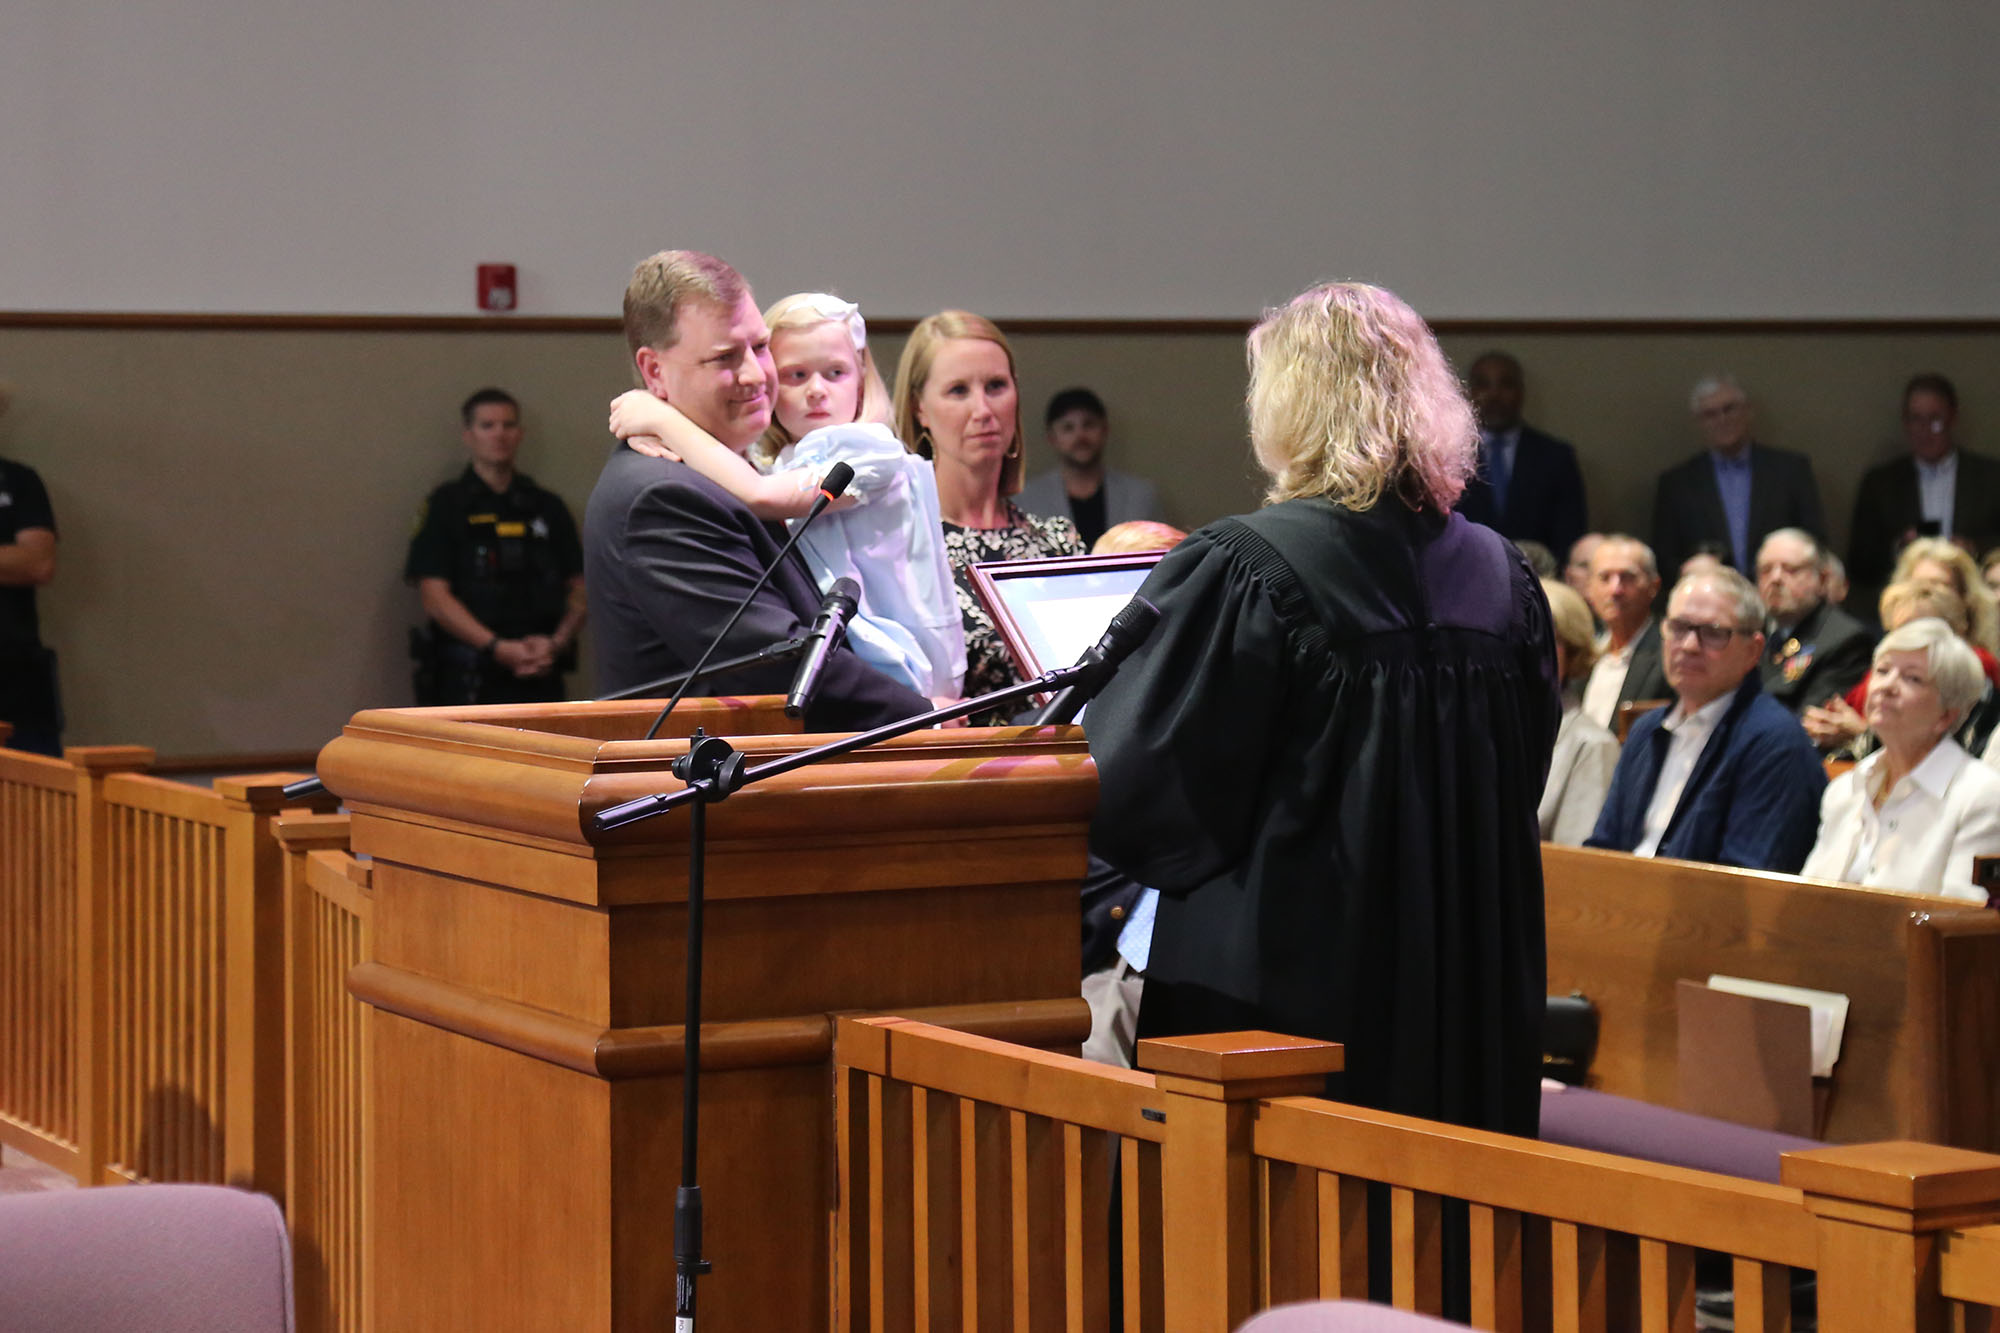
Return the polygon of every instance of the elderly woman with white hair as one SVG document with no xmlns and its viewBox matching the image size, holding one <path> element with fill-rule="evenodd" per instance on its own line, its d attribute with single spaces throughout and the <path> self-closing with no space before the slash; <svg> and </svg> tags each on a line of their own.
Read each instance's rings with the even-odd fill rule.
<svg viewBox="0 0 2000 1333">
<path fill-rule="evenodd" d="M 1201 528 L 1162 559 L 1141 590 L 1161 611 L 1160 625 L 1090 706 L 1085 722 L 1101 786 L 1092 844 L 1100 856 L 1161 893 L 1139 1022 L 1140 1037 L 1258 1028 L 1346 1042 L 1346 1068 L 1332 1089 L 1346 1101 L 1529 1136 L 1538 1126 L 1541 1021 L 1546 989 L 1538 803 L 1560 714 L 1548 603 L 1524 560 L 1499 534 L 1451 513 L 1476 460 L 1476 426 L 1460 388 L 1426 324 L 1392 293 L 1359 284 L 1328 284 L 1267 313 L 1251 335 L 1250 435 L 1256 459 L 1271 480 L 1264 509 Z"/>
<path fill-rule="evenodd" d="M 2000 853 L 2000 774 L 1973 759 L 1951 735 L 1986 687 L 1981 665 L 1970 647 L 1941 619 L 1913 620 L 1885 636 L 1875 650 L 1867 698 L 1867 719 L 1881 747 L 1831 784 L 1823 795 L 1818 839 L 1801 872 L 1805 877 L 1846 881 L 1873 888 L 1986 901 L 1986 892 L 1972 883 L 1973 858 Z"/>
</svg>

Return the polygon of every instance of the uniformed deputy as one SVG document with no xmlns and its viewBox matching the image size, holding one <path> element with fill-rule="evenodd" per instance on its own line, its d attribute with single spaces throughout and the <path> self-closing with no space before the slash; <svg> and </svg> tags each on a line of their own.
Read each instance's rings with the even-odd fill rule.
<svg viewBox="0 0 2000 1333">
<path fill-rule="evenodd" d="M 462 406 L 463 438 L 472 461 L 460 477 L 435 489 L 426 501 L 410 549 L 404 577 L 417 584 L 430 625 L 413 646 L 419 704 L 544 702 L 564 698 L 561 673 L 574 667 L 574 644 L 586 614 L 578 533 L 562 500 L 513 469 L 522 438 L 517 400 L 498 388 L 486 388 L 471 395 Z"/>
<path fill-rule="evenodd" d="M 35 589 L 49 582 L 55 571 L 57 539 L 55 521 L 46 491 L 36 471 L 26 466 L 0 457 L 0 718 L 13 728 L 7 743 L 10 747 L 52 755 L 60 754 L 61 711 L 57 693 L 54 653 L 42 645 L 39 636 Z M 0 390 L 0 412 L 5 412 L 4 390 Z"/>
</svg>

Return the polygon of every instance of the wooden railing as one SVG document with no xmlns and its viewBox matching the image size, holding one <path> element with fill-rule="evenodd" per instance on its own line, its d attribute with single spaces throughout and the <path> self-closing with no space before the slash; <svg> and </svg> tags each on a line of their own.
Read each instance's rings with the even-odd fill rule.
<svg viewBox="0 0 2000 1333">
<path fill-rule="evenodd" d="M 298 814 L 280 815 L 274 830 L 285 855 L 285 1027 L 288 1049 L 285 1092 L 287 1140 L 285 1201 L 294 1250 L 297 1312 L 301 1330 L 352 1333 L 370 1326 L 363 1309 L 366 1235 L 366 1110 L 372 1084 L 365 1074 L 370 1011 L 347 990 L 347 975 L 372 951 L 373 905 L 370 864 L 349 855 L 347 816 Z"/>
<path fill-rule="evenodd" d="M 839 1157 L 833 1261 L 836 1328 L 1106 1328 L 1113 1243 L 1122 1261 L 1122 1316 L 1125 1329 L 1228 1329 L 1259 1308 L 1288 1300 L 1368 1294 L 1370 1189 L 1386 1192 L 1386 1260 L 1375 1265 L 1398 1307 L 1438 1311 L 1450 1286 L 1464 1290 L 1474 1326 L 1491 1329 L 1691 1329 L 1697 1248 L 1730 1256 L 1737 1329 L 1789 1329 L 1792 1268 L 1817 1273 L 1819 1327 L 1827 1333 L 1993 1329 L 2000 1292 L 2000 1157 L 1914 1143 L 1862 1145 L 1786 1155 L 1782 1185 L 1763 1184 L 1342 1106 L 1299 1093 L 1338 1061 L 1338 1048 L 1255 1033 L 1141 1043 L 1149 1073 L 1129 1073 L 894 1019 L 843 1019 L 835 1041 Z M 1110 1225 L 1114 1153 L 1120 1197 L 1118 1227 Z"/>
<path fill-rule="evenodd" d="M 83 1136 L 78 1121 L 77 944 L 81 904 L 77 886 L 76 823 L 78 771 L 66 762 L 0 749 L 0 1017 L 0 1139 L 72 1173 L 81 1173 Z"/>
<path fill-rule="evenodd" d="M 0 1138 L 93 1184 L 138 1180 L 227 1181 L 281 1194 L 283 1186 L 280 864 L 268 827 L 291 773 L 218 780 L 213 788 L 191 787 L 144 775 L 152 753 L 138 746 L 72 748 L 61 761 L 0 751 L 0 950 L 0 995 L 9 999 L 0 1028 Z"/>
</svg>

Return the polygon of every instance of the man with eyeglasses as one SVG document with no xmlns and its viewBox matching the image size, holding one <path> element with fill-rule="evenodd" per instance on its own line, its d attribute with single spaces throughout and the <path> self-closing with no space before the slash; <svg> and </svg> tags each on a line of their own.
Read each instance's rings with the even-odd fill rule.
<svg viewBox="0 0 2000 1333">
<path fill-rule="evenodd" d="M 1804 455 L 1759 444 L 1754 437 L 1754 415 L 1748 395 L 1732 375 L 1716 374 L 1703 377 L 1692 390 L 1690 404 L 1707 449 L 1659 476 L 1656 493 L 1652 544 L 1662 569 L 1675 570 L 1705 542 L 1718 543 L 1726 563 L 1748 576 L 1754 569 L 1755 546 L 1762 535 L 1782 527 L 1798 527 L 1819 538 L 1825 531 L 1820 495 L 1810 462 Z"/>
<path fill-rule="evenodd" d="M 1940 373 L 1914 375 L 1903 388 L 1901 422 L 1906 455 L 1867 471 L 1857 493 L 1850 539 L 1849 572 L 1863 612 L 1873 611 L 1873 601 L 1887 581 L 1901 547 L 1920 536 L 1938 536 L 1958 542 L 1976 556 L 2000 543 L 2000 460 L 1958 448 L 1954 434 L 1959 401 L 1954 384 Z"/>
<path fill-rule="evenodd" d="M 1762 690 L 1757 671 L 1765 647 L 1763 602 L 1747 579 L 1729 568 L 1687 575 L 1674 587 L 1661 633 L 1667 680 L 1675 695 L 1675 704 L 1637 719 L 1626 741 L 1589 846 L 1795 874 L 1814 845 L 1825 775 L 1818 755 L 1794 716 Z"/>
<path fill-rule="evenodd" d="M 1768 611 L 1767 647 L 1760 670 L 1764 690 L 1798 717 L 1804 710 L 1850 690 L 1870 669 L 1875 637 L 1864 625 L 1835 605 L 1826 593 L 1825 554 L 1813 536 L 1799 528 L 1783 528 L 1766 536 L 1757 556 L 1757 587 Z"/>
</svg>

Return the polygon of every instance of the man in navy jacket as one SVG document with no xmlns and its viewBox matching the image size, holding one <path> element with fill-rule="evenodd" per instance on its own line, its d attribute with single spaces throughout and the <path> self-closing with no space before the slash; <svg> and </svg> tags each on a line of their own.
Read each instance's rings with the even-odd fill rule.
<svg viewBox="0 0 2000 1333">
<path fill-rule="evenodd" d="M 1727 568 L 1690 575 L 1675 586 L 1662 630 L 1666 675 L 1677 702 L 1640 718 L 1631 728 L 1589 846 L 1796 874 L 1816 839 L 1820 798 L 1826 782 L 1820 758 L 1792 713 L 1762 691 L 1757 670 L 1764 650 L 1764 608 L 1755 588 L 1737 572 Z"/>
</svg>

